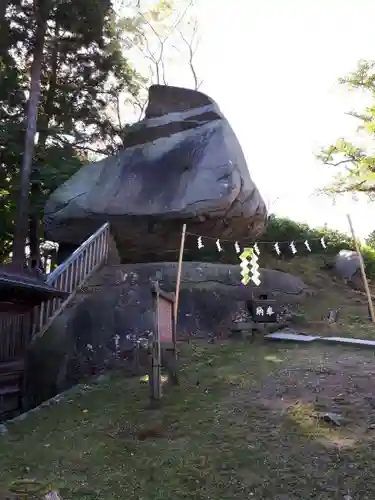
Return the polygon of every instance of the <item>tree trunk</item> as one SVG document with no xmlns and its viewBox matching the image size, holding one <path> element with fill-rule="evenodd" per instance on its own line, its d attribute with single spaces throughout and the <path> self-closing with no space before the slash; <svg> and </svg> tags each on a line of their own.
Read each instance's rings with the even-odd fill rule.
<svg viewBox="0 0 375 500">
<path fill-rule="evenodd" d="M 28 104 L 24 150 L 21 166 L 20 177 L 20 187 L 13 245 L 13 263 L 21 267 L 25 267 L 25 246 L 28 232 L 29 210 L 29 194 L 30 180 L 34 151 L 39 99 L 40 99 L 40 80 L 43 58 L 43 52 L 49 8 L 49 0 L 34 0 L 34 10 L 37 22 L 35 40 L 31 70 L 30 96 Z"/>
<path fill-rule="evenodd" d="M 1 25 L 4 21 L 7 8 L 8 2 L 8 0 L 0 0 L 0 28 L 1 26 Z"/>
<path fill-rule="evenodd" d="M 0 57 L 2 60 L 2 62 L 6 67 L 8 58 L 9 58 L 8 51 L 10 43 L 9 42 L 10 33 L 9 32 L 9 20 L 5 20 L 6 11 L 8 4 L 8 0 L 0 0 Z"/>
<path fill-rule="evenodd" d="M 59 34 L 59 27 L 56 22 L 52 51 L 50 61 L 51 72 L 48 76 L 48 89 L 44 107 L 40 109 L 38 120 L 39 137 L 37 149 L 43 154 L 43 149 L 45 148 L 49 132 L 48 128 L 50 119 L 53 114 L 53 107 L 56 91 L 58 62 Z M 30 255 L 31 268 L 39 267 L 40 261 L 40 244 L 41 230 L 39 216 L 40 208 L 37 203 L 40 187 L 39 183 L 33 178 L 37 172 L 34 167 L 31 173 L 31 181 L 30 196 L 31 202 L 29 222 L 29 233 Z"/>
<path fill-rule="evenodd" d="M 29 238 L 30 260 L 30 268 L 38 268 L 40 259 L 40 236 L 39 229 L 40 225 L 38 216 L 34 213 L 31 213 L 29 219 Z"/>
</svg>

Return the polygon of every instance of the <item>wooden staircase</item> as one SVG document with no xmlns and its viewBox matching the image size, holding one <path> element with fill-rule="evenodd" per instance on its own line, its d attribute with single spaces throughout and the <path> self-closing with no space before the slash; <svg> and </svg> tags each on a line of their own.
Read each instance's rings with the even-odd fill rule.
<svg viewBox="0 0 375 500">
<path fill-rule="evenodd" d="M 5 418 L 11 417 L 18 412 L 22 405 L 22 388 L 24 369 L 24 360 L 19 360 L 10 362 L 0 363 L 0 407 L 1 415 Z"/>
<path fill-rule="evenodd" d="M 77 292 L 90 278 L 93 274 L 107 262 L 109 256 L 110 248 L 113 244 L 108 222 L 92 235 L 65 261 L 52 272 L 46 280 L 49 285 L 69 293 L 69 297 L 64 301 L 60 299 L 53 299 L 37 307 L 30 313 L 14 316 L 0 313 L 0 421 L 10 417 L 22 411 L 23 389 L 25 385 L 24 375 L 25 371 L 25 360 L 28 348 L 35 337 L 43 335 L 51 325 L 54 320 L 73 300 Z"/>
</svg>

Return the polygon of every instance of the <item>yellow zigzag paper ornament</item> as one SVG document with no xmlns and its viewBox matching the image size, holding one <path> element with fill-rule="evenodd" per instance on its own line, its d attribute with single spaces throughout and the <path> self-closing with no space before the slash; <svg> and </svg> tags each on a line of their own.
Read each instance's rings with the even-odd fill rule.
<svg viewBox="0 0 375 500">
<path fill-rule="evenodd" d="M 241 284 L 247 285 L 251 279 L 258 287 L 260 284 L 260 277 L 258 261 L 258 257 L 253 248 L 244 248 L 243 252 L 239 256 L 241 263 L 240 262 L 241 272 Z M 251 266 L 251 268 L 248 267 Z"/>
<path fill-rule="evenodd" d="M 254 251 L 250 248 L 244 248 L 243 252 L 240 254 L 239 258 L 241 262 L 240 264 L 241 270 L 241 278 L 242 276 L 241 283 L 245 285 L 249 284 L 250 279 L 249 272 L 249 264 L 250 264 L 248 259 L 250 258 L 253 252 Z"/>
</svg>

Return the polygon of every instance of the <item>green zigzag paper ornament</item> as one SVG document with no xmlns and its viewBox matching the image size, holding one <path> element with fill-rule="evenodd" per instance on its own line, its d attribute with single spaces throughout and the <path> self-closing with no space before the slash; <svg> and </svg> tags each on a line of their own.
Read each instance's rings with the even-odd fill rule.
<svg viewBox="0 0 375 500">
<path fill-rule="evenodd" d="M 241 253 L 239 257 L 241 262 L 240 264 L 241 270 L 241 278 L 242 276 L 241 283 L 245 285 L 246 285 L 250 282 L 250 278 L 249 273 L 250 275 L 249 264 L 250 264 L 249 259 L 252 257 L 253 253 L 253 249 L 251 248 L 244 248 L 243 252 Z"/>
</svg>

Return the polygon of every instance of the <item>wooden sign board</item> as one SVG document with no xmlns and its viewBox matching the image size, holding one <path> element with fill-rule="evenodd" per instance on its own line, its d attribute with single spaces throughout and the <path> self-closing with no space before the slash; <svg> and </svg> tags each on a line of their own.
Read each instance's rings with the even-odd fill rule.
<svg viewBox="0 0 375 500">
<path fill-rule="evenodd" d="M 161 290 L 158 283 L 154 283 L 152 291 L 154 298 L 155 322 L 155 326 L 158 330 L 160 342 L 164 348 L 171 348 L 175 349 L 176 339 L 174 324 L 174 309 L 175 295 L 172 293 L 168 293 Z"/>
<path fill-rule="evenodd" d="M 163 296 L 159 294 L 157 302 L 157 311 L 159 334 L 161 344 L 168 344 L 172 347 L 174 346 L 173 323 L 173 302 Z"/>
<path fill-rule="evenodd" d="M 175 298 L 174 294 L 167 293 L 161 290 L 157 282 L 152 285 L 152 291 L 154 306 L 154 322 L 153 337 L 151 353 L 151 367 L 149 380 L 150 384 L 150 398 L 153 403 L 160 401 L 162 395 L 161 386 L 161 352 L 162 348 L 176 351 L 176 339 L 174 323 L 174 302 Z"/>
<path fill-rule="evenodd" d="M 251 300 L 250 311 L 252 318 L 255 323 L 276 323 L 277 321 L 278 312 L 276 306 L 276 302 L 272 300 Z"/>
</svg>

